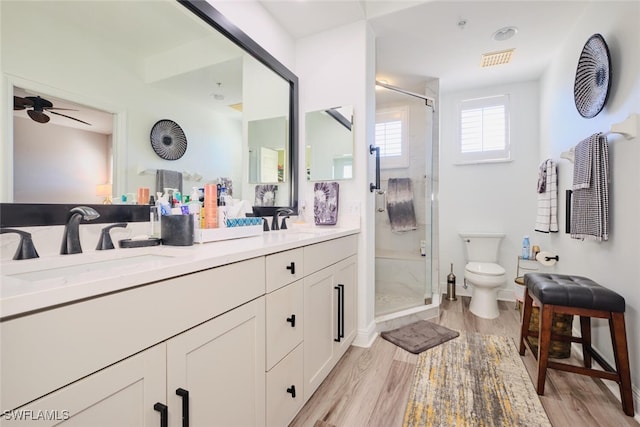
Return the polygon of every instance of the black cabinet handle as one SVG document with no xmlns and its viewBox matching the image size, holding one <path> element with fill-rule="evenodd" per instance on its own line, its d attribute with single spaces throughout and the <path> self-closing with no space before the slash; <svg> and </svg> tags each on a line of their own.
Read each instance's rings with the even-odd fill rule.
<svg viewBox="0 0 640 427">
<path fill-rule="evenodd" d="M 293 262 L 291 262 L 289 266 L 286 267 L 287 270 L 290 270 L 291 274 L 294 275 L 295 275 L 295 263 Z"/>
<path fill-rule="evenodd" d="M 337 338 L 333 338 L 335 342 L 341 342 L 341 340 L 344 336 L 343 316 L 344 304 L 344 285 L 338 285 L 333 288 L 338 291 L 338 303 L 337 318 L 338 322 L 337 323 Z"/>
<path fill-rule="evenodd" d="M 340 303 L 340 308 L 339 329 L 340 327 L 339 336 L 340 338 L 344 338 L 344 316 L 345 302 L 345 298 L 344 285 L 342 284 L 337 284 L 340 289 L 341 300 Z"/>
<path fill-rule="evenodd" d="M 176 389 L 176 394 L 182 398 L 182 427 L 189 427 L 189 394 L 188 390 L 181 388 Z"/>
<path fill-rule="evenodd" d="M 292 386 L 286 389 L 287 393 L 290 393 L 292 398 L 295 398 L 296 396 L 296 394 L 295 385 L 290 385 Z"/>
<path fill-rule="evenodd" d="M 154 404 L 154 410 L 160 412 L 160 427 L 168 427 L 168 407 L 165 405 L 159 402 L 158 402 Z"/>
<path fill-rule="evenodd" d="M 295 324 L 296 318 L 295 314 L 293 314 L 285 320 L 290 323 L 291 323 L 291 327 L 295 327 Z"/>
</svg>

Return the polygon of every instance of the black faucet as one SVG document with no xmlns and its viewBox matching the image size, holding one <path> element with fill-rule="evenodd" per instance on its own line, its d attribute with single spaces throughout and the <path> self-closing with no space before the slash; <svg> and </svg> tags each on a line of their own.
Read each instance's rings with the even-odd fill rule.
<svg viewBox="0 0 640 427">
<path fill-rule="evenodd" d="M 271 229 L 272 230 L 286 229 L 287 227 L 286 228 L 285 218 L 286 218 L 290 217 L 288 216 L 294 213 L 293 209 L 287 208 L 278 208 L 275 212 L 273 216 L 272 224 Z M 280 214 L 284 214 L 283 216 L 282 225 L 280 228 L 278 225 L 278 220 L 280 216 Z"/>
<path fill-rule="evenodd" d="M 37 258 L 39 257 L 32 240 L 32 236 L 30 233 L 15 229 L 5 228 L 0 230 L 0 234 L 11 233 L 15 233 L 20 236 L 20 240 L 15 254 L 12 260 L 19 260 Z"/>
<path fill-rule="evenodd" d="M 117 223 L 105 227 L 101 230 L 101 234 L 96 250 L 104 250 L 115 249 L 114 245 L 109 232 L 112 228 L 126 228 L 128 223 Z"/>
<path fill-rule="evenodd" d="M 65 227 L 61 247 L 60 254 L 71 254 L 82 253 L 79 235 L 79 224 L 82 219 L 89 221 L 97 218 L 101 215 L 94 209 L 87 206 L 80 206 L 70 209 L 67 221 Z"/>
</svg>

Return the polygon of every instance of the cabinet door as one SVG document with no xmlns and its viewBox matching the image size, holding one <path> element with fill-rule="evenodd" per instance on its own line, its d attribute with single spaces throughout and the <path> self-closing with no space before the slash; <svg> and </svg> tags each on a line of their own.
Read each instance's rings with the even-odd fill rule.
<svg viewBox="0 0 640 427">
<path fill-rule="evenodd" d="M 335 314 L 340 330 L 340 340 L 334 343 L 337 348 L 334 352 L 335 362 L 344 354 L 355 337 L 356 333 L 357 311 L 357 256 L 352 256 L 334 265 L 334 280 L 335 286 L 339 288 L 342 295 L 340 299 L 340 305 L 336 307 Z"/>
<path fill-rule="evenodd" d="M 264 296 L 194 328 L 167 341 L 167 398 L 169 402 L 170 426 L 182 426 L 182 417 L 183 399 L 187 399 L 190 426 L 223 426 L 227 427 L 242 426 L 265 426 L 265 307 Z M 179 388 L 188 391 L 188 397 L 182 397 L 175 394 Z"/>
<path fill-rule="evenodd" d="M 269 370 L 302 341 L 303 337 L 303 292 L 302 279 L 277 290 L 274 292 L 266 295 L 266 370 Z"/>
<path fill-rule="evenodd" d="M 337 325 L 335 321 L 336 315 L 337 292 L 334 288 L 333 268 L 329 267 L 306 277 L 304 281 L 304 313 L 305 317 L 304 328 L 304 391 L 305 401 L 311 396 L 332 368 L 332 363 L 334 347 L 334 339 L 337 339 Z"/>
<path fill-rule="evenodd" d="M 4 426 L 48 426 L 61 425 L 67 427 L 79 426 L 108 427 L 116 426 L 129 427 L 143 426 L 154 427 L 161 425 L 160 413 L 153 409 L 156 403 L 166 403 L 165 344 L 160 344 L 151 348 L 63 388 L 51 394 L 13 411 L 3 412 L 0 422 Z"/>
</svg>

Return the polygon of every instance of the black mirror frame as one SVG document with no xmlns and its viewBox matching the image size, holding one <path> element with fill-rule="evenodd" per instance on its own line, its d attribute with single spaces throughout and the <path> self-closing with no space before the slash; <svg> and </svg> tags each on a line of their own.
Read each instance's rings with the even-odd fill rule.
<svg viewBox="0 0 640 427">
<path fill-rule="evenodd" d="M 181 4 L 263 64 L 288 82 L 290 89 L 289 116 L 289 163 L 291 182 L 289 199 L 292 206 L 261 207 L 261 213 L 265 215 L 273 215 L 279 207 L 288 207 L 297 212 L 298 194 L 298 103 L 299 93 L 297 76 L 245 33 L 232 23 L 210 4 L 205 0 L 176 0 Z M 16 227 L 58 225 L 63 225 L 66 221 L 66 216 L 70 208 L 77 205 L 64 204 L 0 203 L 0 227 Z M 105 213 L 100 222 L 126 222 L 149 221 L 148 208 L 143 206 L 127 205 L 90 205 L 99 207 Z"/>
</svg>

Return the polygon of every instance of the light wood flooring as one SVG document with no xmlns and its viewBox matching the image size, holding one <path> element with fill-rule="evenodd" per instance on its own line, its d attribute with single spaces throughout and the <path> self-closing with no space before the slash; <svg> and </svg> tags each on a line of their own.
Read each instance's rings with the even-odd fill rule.
<svg viewBox="0 0 640 427">
<path fill-rule="evenodd" d="M 335 368 L 299 413 L 289 426 L 346 427 L 369 426 L 391 427 L 401 426 L 418 355 L 413 355 L 378 337 L 370 349 L 351 347 Z M 539 397 L 554 427 L 575 426 L 596 426 L 601 427 L 640 426 L 633 418 L 624 415 L 620 403 L 601 380 L 549 369 L 544 396 Z M 455 302 L 443 301 L 439 318 L 430 320 L 456 330 L 511 337 L 518 343 L 520 322 L 519 313 L 514 303 L 500 302 L 500 315 L 497 319 L 487 320 L 478 318 L 469 312 L 469 297 L 459 297 Z M 528 350 L 524 361 L 531 377 L 536 378 L 536 367 L 534 358 Z"/>
</svg>

